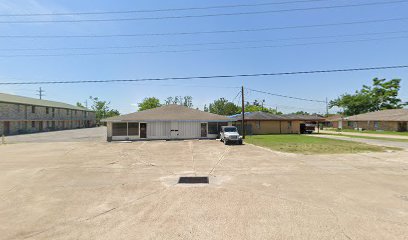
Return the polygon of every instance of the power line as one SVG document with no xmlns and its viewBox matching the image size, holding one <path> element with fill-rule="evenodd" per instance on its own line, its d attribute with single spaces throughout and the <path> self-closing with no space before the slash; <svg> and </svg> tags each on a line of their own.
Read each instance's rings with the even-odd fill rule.
<svg viewBox="0 0 408 240">
<path fill-rule="evenodd" d="M 298 29 L 310 28 L 323 27 L 328 27 L 349 25 L 362 24 L 379 23 L 399 21 L 404 21 L 408 20 L 408 17 L 401 18 L 397 18 L 381 19 L 358 21 L 335 23 L 321 24 L 288 26 L 278 27 L 252 28 L 246 29 L 221 30 L 209 31 L 182 32 L 157 33 L 125 34 L 113 34 L 91 35 L 0 35 L 0 38 L 46 38 L 44 39 L 53 38 L 101 38 L 124 37 L 141 37 L 164 36 L 189 35 L 212 34 L 234 33 L 245 32 L 252 32 L 271 31 L 275 30 Z"/>
<path fill-rule="evenodd" d="M 316 102 L 322 103 L 326 103 L 325 101 L 319 100 L 310 99 L 295 97 L 279 94 L 272 93 L 258 90 L 253 89 L 249 88 L 246 88 L 249 90 L 254 92 L 261 93 L 269 95 L 281 97 L 293 99 L 305 101 Z"/>
<path fill-rule="evenodd" d="M 240 74 L 232 75 L 221 75 L 201 76 L 179 77 L 152 78 L 128 79 L 119 79 L 97 80 L 90 80 L 68 81 L 44 81 L 22 82 L 0 82 L 0 85 L 22 85 L 45 84 L 67 84 L 90 83 L 104 83 L 127 82 L 134 82 L 157 81 L 185 80 L 200 79 L 206 79 L 229 78 L 257 77 L 268 76 L 296 75 L 303 74 L 317 74 L 324 73 L 347 72 L 375 70 L 397 69 L 408 68 L 408 65 L 397 65 L 393 66 L 371 67 L 353 68 L 341 69 L 321 70 L 303 71 L 289 72 L 267 73 Z"/>
<path fill-rule="evenodd" d="M 241 91 L 238 91 L 237 95 L 235 96 L 231 102 L 234 103 L 237 98 L 241 93 Z"/>
<path fill-rule="evenodd" d="M 242 4 L 226 5 L 210 6 L 198 7 L 178 8 L 156 9 L 136 10 L 114 11 L 85 12 L 72 12 L 50 13 L 39 13 L 17 14 L 1 14 L 0 17 L 17 17 L 38 16 L 62 16 L 85 15 L 94 15 L 117 14 L 141 13 L 164 12 L 182 11 L 193 10 L 199 10 L 218 9 L 229 8 L 252 7 L 267 6 L 276 5 L 280 5 L 298 3 L 307 3 L 314 2 L 331 1 L 329 0 L 297 0 L 293 1 L 272 2 L 249 4 Z"/>
<path fill-rule="evenodd" d="M 76 19 L 54 20 L 32 20 L 10 21 L 0 21 L 0 24 L 4 24 L 41 23 L 70 23 L 93 22 L 115 22 L 130 21 L 153 20 L 163 20 L 176 19 L 199 18 L 211 17 L 232 16 L 253 15 L 273 13 L 277 13 L 299 11 L 319 10 L 328 9 L 346 8 L 355 7 L 369 6 L 390 4 L 401 3 L 406 3 L 408 0 L 397 0 L 395 1 L 390 1 L 369 3 L 353 4 L 346 5 L 326 6 L 319 7 L 297 8 L 290 9 L 272 10 L 268 10 L 247 12 L 225 13 L 204 14 L 200 15 L 191 15 L 175 16 L 153 17 L 124 18 L 98 19 Z"/>
<path fill-rule="evenodd" d="M 250 43 L 273 42 L 284 41 L 313 39 L 330 38 L 348 37 L 369 36 L 391 34 L 408 33 L 408 30 L 403 30 L 401 31 L 375 32 L 369 33 L 350 34 L 330 35 L 326 35 L 306 37 L 282 38 L 273 39 L 257 40 L 231 41 L 212 42 L 196 43 L 169 44 L 144 45 L 122 46 L 116 46 L 94 47 L 69 47 L 47 48 L 0 48 L 0 51 L 46 51 L 69 50 L 94 50 L 117 49 L 124 49 L 147 48 L 172 47 L 189 46 L 197 46 L 216 45 L 235 44 Z"/>
<path fill-rule="evenodd" d="M 84 56 L 107 55 L 119 55 L 142 54 L 146 54 L 169 53 L 185 53 L 192 52 L 215 51 L 240 50 L 247 49 L 277 48 L 284 47 L 304 46 L 315 45 L 329 44 L 344 43 L 367 42 L 372 41 L 386 40 L 397 39 L 404 39 L 408 38 L 408 36 L 403 36 L 399 37 L 389 37 L 383 38 L 365 39 L 355 40 L 333 41 L 322 42 L 304 43 L 289 44 L 279 45 L 273 45 L 253 46 L 235 47 L 215 48 L 195 49 L 173 50 L 144 51 L 122 52 L 110 52 L 88 53 L 68 53 L 46 54 L 20 54 L 0 55 L 0 58 L 25 57 L 53 57 L 76 56 Z"/>
</svg>

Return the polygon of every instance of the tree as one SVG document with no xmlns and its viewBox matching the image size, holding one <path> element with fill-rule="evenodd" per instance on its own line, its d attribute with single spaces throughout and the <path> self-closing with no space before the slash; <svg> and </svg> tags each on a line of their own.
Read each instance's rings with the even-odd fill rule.
<svg viewBox="0 0 408 240">
<path fill-rule="evenodd" d="M 205 111 L 203 112 L 209 112 L 209 109 L 205 103 L 203 110 Z"/>
<path fill-rule="evenodd" d="M 374 78 L 372 86 L 363 85 L 363 88 L 353 94 L 344 94 L 334 100 L 330 101 L 329 107 L 331 108 L 336 107 L 343 108 L 343 114 L 347 116 L 355 115 L 363 113 L 387 109 L 398 109 L 408 104 L 402 102 L 402 100 L 398 98 L 398 93 L 400 89 L 400 79 L 394 79 L 390 80 Z"/>
<path fill-rule="evenodd" d="M 241 112 L 239 107 L 233 103 L 224 98 L 220 98 L 220 99 L 214 101 L 213 103 L 209 104 L 209 108 L 208 109 L 210 113 L 213 113 L 221 115 L 232 115 L 237 114 Z"/>
<path fill-rule="evenodd" d="M 262 107 L 262 106 L 258 104 L 258 105 L 247 103 L 245 106 L 245 112 L 259 112 L 257 111 L 265 112 L 273 114 L 277 114 L 278 115 L 282 114 L 282 112 L 280 112 L 275 109 L 266 107 Z"/>
<path fill-rule="evenodd" d="M 152 97 L 147 97 L 149 98 L 144 98 L 142 102 L 140 103 L 138 103 L 138 111 L 142 111 L 144 110 L 156 108 L 161 106 L 160 100 L 158 98 Z"/>
<path fill-rule="evenodd" d="M 294 112 L 290 114 L 299 115 L 313 115 L 311 114 L 310 113 L 303 111 L 296 111 L 298 112 Z M 314 115 L 316 114 L 312 114 Z"/>
<path fill-rule="evenodd" d="M 82 103 L 78 102 L 77 101 L 76 106 L 79 107 L 85 108 L 85 107 Z"/>
<path fill-rule="evenodd" d="M 191 108 L 193 107 L 192 98 L 191 96 L 184 96 L 184 100 L 183 105 L 187 107 Z"/>
<path fill-rule="evenodd" d="M 106 118 L 115 116 L 120 115 L 119 111 L 114 109 L 110 109 L 109 104 L 110 106 L 110 102 L 99 100 L 99 98 L 90 96 L 90 98 L 92 102 L 91 108 L 94 112 L 95 110 L 96 118 L 96 123 L 99 124 L 100 124 L 100 120 Z"/>
</svg>

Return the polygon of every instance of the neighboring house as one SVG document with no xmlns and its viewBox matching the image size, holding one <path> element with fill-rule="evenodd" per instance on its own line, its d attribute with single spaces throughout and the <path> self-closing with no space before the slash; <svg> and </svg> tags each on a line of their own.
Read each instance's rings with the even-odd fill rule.
<svg viewBox="0 0 408 240">
<path fill-rule="evenodd" d="M 348 117 L 334 119 L 330 120 L 333 122 L 333 126 L 344 129 L 356 129 L 371 130 L 394 131 L 401 131 L 399 132 L 407 131 L 408 117 L 408 109 L 388 109 L 390 110 L 385 110 L 361 114 Z"/>
<path fill-rule="evenodd" d="M 290 114 L 278 115 L 262 112 L 246 112 L 245 115 L 245 125 L 246 133 L 250 135 L 253 134 L 282 134 L 301 133 L 301 128 L 307 123 L 314 123 L 323 122 L 325 118 L 315 115 L 298 115 Z M 234 115 L 229 117 L 235 121 L 236 121 L 235 126 L 236 124 L 240 130 L 241 128 L 242 118 L 242 114 Z"/>
<path fill-rule="evenodd" d="M 173 139 L 213 139 L 217 138 L 220 131 L 221 126 L 232 125 L 233 120 L 227 117 L 206 112 L 178 105 L 168 105 L 156 108 L 119 116 L 103 119 L 102 122 L 107 122 L 107 141 L 118 140 L 158 139 L 164 139 L 168 140 Z"/>
<path fill-rule="evenodd" d="M 324 127 L 333 128 L 338 128 L 339 124 L 338 125 L 338 120 L 342 118 L 343 116 L 339 114 L 335 114 L 337 115 L 333 115 L 325 118 L 323 124 Z"/>
<path fill-rule="evenodd" d="M 95 126 L 95 113 L 88 109 L 54 101 L 43 100 L 1 93 L 0 94 L 0 135 L 11 135 L 47 131 L 69 129 Z"/>
</svg>

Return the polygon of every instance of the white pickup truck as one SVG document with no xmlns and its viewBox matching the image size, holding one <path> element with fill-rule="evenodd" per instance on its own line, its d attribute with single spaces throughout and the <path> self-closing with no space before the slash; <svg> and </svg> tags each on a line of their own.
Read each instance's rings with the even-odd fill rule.
<svg viewBox="0 0 408 240">
<path fill-rule="evenodd" d="M 243 143 L 242 136 L 240 136 L 236 127 L 234 126 L 223 126 L 221 127 L 220 138 L 222 143 L 223 141 L 226 146 L 229 143 L 234 143 L 239 144 L 241 145 Z"/>
</svg>

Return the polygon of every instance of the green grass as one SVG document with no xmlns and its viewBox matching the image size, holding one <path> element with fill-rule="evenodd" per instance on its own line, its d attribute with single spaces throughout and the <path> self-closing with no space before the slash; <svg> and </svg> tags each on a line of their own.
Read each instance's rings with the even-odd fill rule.
<svg viewBox="0 0 408 240">
<path fill-rule="evenodd" d="M 326 128 L 328 129 L 324 129 L 324 130 L 340 132 L 350 132 L 359 133 L 376 134 L 394 135 L 407 136 L 408 136 L 408 132 L 404 132 L 386 131 L 378 131 L 368 130 L 360 131 L 352 129 L 342 129 L 342 130 L 331 128 Z"/>
<path fill-rule="evenodd" d="M 247 136 L 244 142 L 264 147 L 274 150 L 284 152 L 304 154 L 327 154 L 348 153 L 371 152 L 383 152 L 387 150 L 400 150 L 397 148 L 393 148 L 369 145 L 367 144 L 348 141 L 314 137 L 305 135 L 290 134 L 292 135 L 261 135 Z"/>
<path fill-rule="evenodd" d="M 324 133 L 325 135 L 338 136 L 353 138 L 371 139 L 378 140 L 388 141 L 397 142 L 408 142 L 408 139 L 389 138 L 384 137 L 380 137 L 364 136 L 359 136 L 343 134 L 339 133 L 341 134 Z"/>
</svg>

